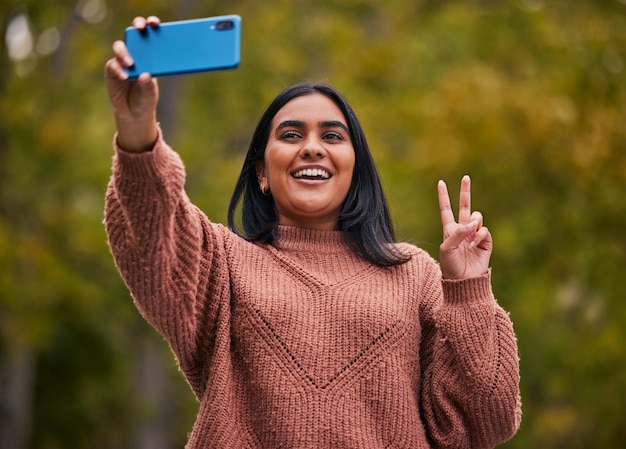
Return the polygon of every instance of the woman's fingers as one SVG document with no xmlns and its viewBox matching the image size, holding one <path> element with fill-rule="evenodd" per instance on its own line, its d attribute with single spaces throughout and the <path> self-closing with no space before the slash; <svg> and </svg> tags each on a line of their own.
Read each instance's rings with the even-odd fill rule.
<svg viewBox="0 0 626 449">
<path fill-rule="evenodd" d="M 470 177 L 466 175 L 462 178 L 459 202 L 459 221 L 456 222 L 451 205 L 447 187 L 444 181 L 439 181 L 438 186 L 438 190 L 439 204 L 444 235 L 443 249 L 448 249 L 457 248 L 465 241 L 472 246 L 477 246 L 484 240 L 491 237 L 489 231 L 483 227 L 483 216 L 481 212 L 477 211 L 471 212 L 471 182 Z"/>
<path fill-rule="evenodd" d="M 472 221 L 478 221 L 478 227 L 482 226 L 483 220 L 481 212 L 471 212 L 471 178 L 466 174 L 462 179 L 459 201 L 459 215 L 458 224 L 466 224 Z M 454 212 L 452 209 L 448 192 L 447 187 L 444 181 L 439 181 L 438 186 L 438 194 L 441 220 L 444 230 L 444 234 L 447 227 L 451 224 L 457 223 L 454 216 Z"/>
<path fill-rule="evenodd" d="M 124 80 L 128 79 L 128 75 L 126 71 L 118 59 L 112 58 L 106 62 L 105 67 L 105 75 L 106 79 L 113 79 Z"/>
<path fill-rule="evenodd" d="M 478 276 L 484 274 L 488 268 L 489 261 L 493 245 L 492 237 L 488 228 L 484 226 L 483 216 L 481 212 L 471 210 L 471 181 L 468 175 L 462 177 L 459 201 L 459 216 L 458 223 L 454 217 L 446 185 L 443 181 L 439 181 L 438 186 L 439 203 L 444 237 L 440 247 L 440 264 L 443 278 L 450 279 L 464 279 Z"/>
<path fill-rule="evenodd" d="M 124 80 L 128 79 L 128 75 L 124 67 L 130 67 L 135 63 L 124 41 L 118 40 L 113 43 L 112 47 L 114 58 L 105 64 L 105 73 L 107 78 Z M 146 18 L 140 16 L 133 18 L 132 25 L 133 27 L 139 30 L 143 30 L 149 26 L 158 26 L 160 23 L 160 19 L 156 16 L 150 16 Z M 144 80 L 146 85 L 151 80 Z"/>
<path fill-rule="evenodd" d="M 482 240 L 483 240 L 490 234 L 486 227 L 483 226 L 483 215 L 479 211 L 475 211 L 470 215 L 468 226 L 473 229 L 466 237 L 467 242 L 470 244 L 470 247 L 478 246 Z"/>
<path fill-rule="evenodd" d="M 446 229 L 449 225 L 455 222 L 454 214 L 451 207 L 449 196 L 446 184 L 444 181 L 440 180 L 438 183 L 438 195 L 440 211 L 441 219 L 445 238 Z"/>
<path fill-rule="evenodd" d="M 133 27 L 139 30 L 142 30 L 146 28 L 147 24 L 147 22 L 145 18 L 141 16 L 138 16 L 133 19 L 132 24 Z"/>
<path fill-rule="evenodd" d="M 112 49 L 115 56 L 119 61 L 122 66 L 128 67 L 133 66 L 134 62 L 124 42 L 120 40 L 118 40 L 113 43 Z"/>
<path fill-rule="evenodd" d="M 128 79 L 128 75 L 124 67 L 132 66 L 133 61 L 124 42 L 120 40 L 113 42 L 112 48 L 114 57 L 107 61 L 105 65 L 105 75 L 107 79 L 115 79 L 124 80 Z"/>
<path fill-rule="evenodd" d="M 469 222 L 476 222 L 477 224 L 476 229 L 479 230 L 483 227 L 483 217 L 482 213 L 478 211 L 474 211 L 469 218 Z"/>
<path fill-rule="evenodd" d="M 158 26 L 161 22 L 159 17 L 155 16 L 151 15 L 153 16 L 148 16 L 146 20 L 147 25 L 152 26 Z"/>
<path fill-rule="evenodd" d="M 139 30 L 143 30 L 149 26 L 157 26 L 161 23 L 159 17 L 155 16 L 149 16 L 145 18 L 141 16 L 138 16 L 133 19 L 132 24 L 133 27 Z"/>
<path fill-rule="evenodd" d="M 450 251 L 455 249 L 462 245 L 464 241 L 471 239 L 475 236 L 478 223 L 474 220 L 466 224 L 455 224 L 453 228 L 448 230 L 449 234 L 443 241 L 440 247 L 441 251 Z"/>
<path fill-rule="evenodd" d="M 471 181 L 470 176 L 466 175 L 462 177 L 461 183 L 459 201 L 459 223 L 461 224 L 470 222 L 471 208 Z"/>
<path fill-rule="evenodd" d="M 492 250 L 492 239 L 490 231 L 487 227 L 481 227 L 475 234 L 471 242 L 470 243 L 470 247 L 474 248 L 475 247 L 486 250 Z"/>
</svg>

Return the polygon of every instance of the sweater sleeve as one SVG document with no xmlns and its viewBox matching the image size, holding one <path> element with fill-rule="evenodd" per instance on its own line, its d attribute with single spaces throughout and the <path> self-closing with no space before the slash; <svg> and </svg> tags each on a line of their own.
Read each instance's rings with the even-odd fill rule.
<svg viewBox="0 0 626 449">
<path fill-rule="evenodd" d="M 117 267 L 130 291 L 137 308 L 147 321 L 165 337 L 173 351 L 181 368 L 197 397 L 203 394 L 203 372 L 215 339 L 216 321 L 220 308 L 220 299 L 228 294 L 228 274 L 226 263 L 223 227 L 210 222 L 206 216 L 190 202 L 184 191 L 185 171 L 179 156 L 163 140 L 161 134 L 152 151 L 137 154 L 125 152 L 115 145 L 116 151 L 113 160 L 112 176 L 107 191 L 105 209 L 105 224 L 109 245 Z"/>
<path fill-rule="evenodd" d="M 422 297 L 423 305 L 421 316 L 423 334 L 420 357 L 422 368 L 421 406 L 425 424 L 434 448 L 460 448 L 483 449 L 492 448 L 512 437 L 518 429 L 521 419 L 521 404 L 519 392 L 519 363 L 516 338 L 509 315 L 497 304 L 491 289 L 490 272 L 481 277 L 460 281 L 442 280 L 438 266 L 434 261 L 427 270 Z"/>
</svg>

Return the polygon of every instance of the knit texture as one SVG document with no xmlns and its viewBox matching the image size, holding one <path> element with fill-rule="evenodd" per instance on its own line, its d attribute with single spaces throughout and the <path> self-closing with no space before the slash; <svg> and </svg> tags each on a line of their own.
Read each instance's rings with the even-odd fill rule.
<svg viewBox="0 0 626 449">
<path fill-rule="evenodd" d="M 342 232 L 279 226 L 278 240 L 272 245 L 250 243 L 210 220 L 190 202 L 184 191 L 185 171 L 178 155 L 161 138 L 150 153 L 128 154 L 117 148 L 106 200 L 105 223 L 112 254 L 140 312 L 167 339 L 181 369 L 201 406 L 186 448 L 338 448 L 491 448 L 516 433 L 521 417 L 517 347 L 510 319 L 493 298 L 489 275 L 462 281 L 442 281 L 438 265 L 425 251 L 404 243 L 398 247 L 412 256 L 409 262 L 392 268 L 375 267 L 350 251 Z"/>
</svg>

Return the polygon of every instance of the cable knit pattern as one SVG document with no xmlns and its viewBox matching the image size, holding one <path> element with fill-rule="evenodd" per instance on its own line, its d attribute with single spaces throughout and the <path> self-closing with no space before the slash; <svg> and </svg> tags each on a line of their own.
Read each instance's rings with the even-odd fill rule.
<svg viewBox="0 0 626 449">
<path fill-rule="evenodd" d="M 491 290 L 490 275 L 463 281 L 442 281 L 438 265 L 426 252 L 405 243 L 399 247 L 412 255 L 410 262 L 391 268 L 375 267 L 350 252 L 342 233 L 280 226 L 275 245 L 254 244 L 241 239 L 223 226 L 212 222 L 188 200 L 184 190 L 185 172 L 179 157 L 161 138 L 151 152 L 129 155 L 117 148 L 106 201 L 105 222 L 112 254 L 141 314 L 167 339 L 186 378 L 201 406 L 186 448 L 373 448 L 490 448 L 514 435 L 521 420 L 517 347 L 509 316 L 497 305 Z"/>
</svg>

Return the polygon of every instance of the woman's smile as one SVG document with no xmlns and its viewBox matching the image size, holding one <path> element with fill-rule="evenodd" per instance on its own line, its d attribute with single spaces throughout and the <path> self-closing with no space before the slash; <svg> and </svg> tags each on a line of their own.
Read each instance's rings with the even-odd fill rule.
<svg viewBox="0 0 626 449">
<path fill-rule="evenodd" d="M 331 175 L 324 167 L 311 166 L 300 169 L 291 175 L 296 179 L 307 180 L 325 180 L 330 179 Z"/>
</svg>

